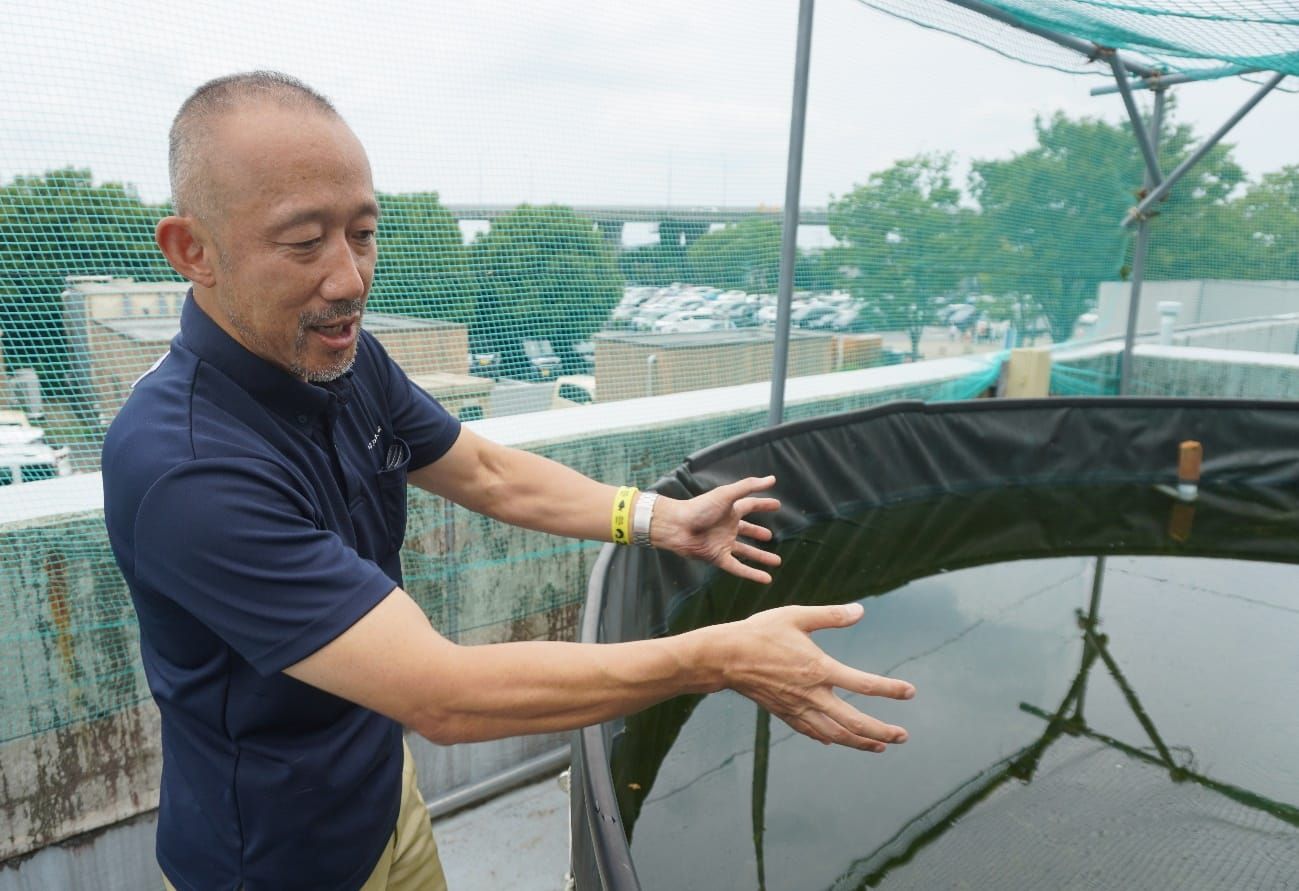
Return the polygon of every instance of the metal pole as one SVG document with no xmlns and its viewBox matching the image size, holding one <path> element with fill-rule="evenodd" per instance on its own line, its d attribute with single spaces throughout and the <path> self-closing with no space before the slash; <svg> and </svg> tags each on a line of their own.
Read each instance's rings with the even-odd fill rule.
<svg viewBox="0 0 1299 891">
<path fill-rule="evenodd" d="M 1111 57 L 1111 64 L 1114 76 L 1146 165 L 1146 189 L 1159 184 L 1163 179 L 1154 145 L 1137 108 L 1125 74 L 1117 62 Z M 1156 92 L 1156 103 L 1160 102 L 1165 94 L 1162 89 Z M 1156 129 L 1156 140 L 1159 133 Z"/>
<path fill-rule="evenodd" d="M 801 178 L 814 0 L 800 0 L 794 87 L 792 104 L 778 292 L 778 312 L 774 346 L 769 417 L 769 425 L 780 424 L 783 418 L 785 381 L 787 372 L 793 284 L 796 255 Z"/>
<path fill-rule="evenodd" d="M 1128 84 L 1135 89 L 1156 89 L 1181 84 L 1212 80 L 1248 74 L 1257 73 L 1265 69 L 1248 67 L 1228 66 L 1223 68 L 1204 72 L 1161 75 L 1132 79 Z M 1116 85 L 1108 85 L 1093 88 L 1089 91 L 1092 96 L 1113 94 L 1121 89 Z"/>
<path fill-rule="evenodd" d="M 558 775 L 571 761 L 571 748 L 566 744 L 561 747 L 542 754 L 484 779 L 429 801 L 426 805 L 430 818 L 436 820 L 468 807 L 479 804 L 523 784 L 534 782 L 547 776 Z"/>
<path fill-rule="evenodd" d="M 1178 166 L 1130 212 L 1123 222 L 1124 226 L 1130 226 L 1135 220 L 1143 219 L 1154 204 L 1162 200 L 1175 183 L 1190 169 L 1197 163 L 1260 101 L 1287 76 L 1285 72 L 1279 72 L 1266 83 L 1234 114 L 1211 136 Z"/>
<path fill-rule="evenodd" d="M 1024 22 L 1001 9 L 976 0 L 946 0 L 948 2 L 1022 30 L 1083 54 L 1091 58 L 1098 58 L 1107 50 L 1095 43 Z M 1150 78 L 1159 76 L 1160 72 L 1156 69 L 1127 60 L 1114 53 L 1114 57 L 1122 67 L 1142 77 Z"/>
<path fill-rule="evenodd" d="M 1134 251 L 1128 315 L 1123 352 L 1121 357 L 1119 396 L 1129 395 L 1134 352 L 1135 338 L 1149 234 L 1149 218 L 1143 215 L 1140 220 Z M 1154 107 L 1148 136 L 1153 150 L 1157 151 L 1161 129 L 1166 92 L 1158 89 L 1155 93 Z M 1152 170 L 1147 166 L 1144 179 L 1147 193 L 1152 185 Z M 1133 120 L 1134 131 L 1140 132 L 1144 129 L 1139 116 Z"/>
</svg>

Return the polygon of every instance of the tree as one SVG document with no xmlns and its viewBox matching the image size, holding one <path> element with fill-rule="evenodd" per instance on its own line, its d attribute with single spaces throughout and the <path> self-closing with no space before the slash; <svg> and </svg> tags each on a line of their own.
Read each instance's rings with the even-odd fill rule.
<svg viewBox="0 0 1299 891">
<path fill-rule="evenodd" d="M 699 238 L 686 252 L 689 282 L 727 289 L 737 289 L 752 292 L 775 292 L 779 281 L 781 242 L 781 225 L 778 220 L 746 219 L 708 233 Z"/>
<path fill-rule="evenodd" d="M 374 310 L 424 318 L 469 322 L 473 316 L 474 284 L 460 229 L 454 218 L 440 203 L 436 192 L 401 194 L 379 194 L 380 216 L 378 263 L 368 306 Z"/>
<path fill-rule="evenodd" d="M 523 205 L 494 221 L 490 231 L 471 245 L 470 254 L 477 285 L 478 297 L 471 335 L 477 347 L 509 357 L 516 354 L 523 338 L 549 339 L 556 350 L 565 353 L 600 329 L 622 296 L 623 282 L 612 250 L 591 222 L 567 207 Z"/>
<path fill-rule="evenodd" d="M 154 225 L 169 211 L 165 205 L 150 205 L 142 201 L 131 186 L 112 182 L 95 185 L 90 171 L 70 167 L 35 176 L 20 176 L 0 187 L 0 326 L 3 330 L 5 362 L 8 368 L 34 367 L 47 383 L 66 388 L 74 383 L 66 380 L 68 348 L 64 333 L 61 296 L 68 275 L 115 275 L 147 280 L 178 280 L 153 242 Z"/>
<path fill-rule="evenodd" d="M 896 162 L 829 206 L 829 230 L 843 246 L 827 251 L 827 260 L 851 271 L 844 281 L 849 291 L 887 319 L 889 325 L 909 332 L 913 357 L 918 356 L 918 344 L 924 327 L 933 323 L 939 300 L 954 294 L 972 262 L 966 239 L 974 212 L 960 205 L 960 193 L 950 178 L 951 157 L 946 155 L 922 155 Z"/>
<path fill-rule="evenodd" d="M 1035 122 L 1037 146 L 1004 160 L 977 161 L 972 165 L 971 190 L 981 209 L 977 234 L 980 282 L 985 289 L 1043 306 L 1054 341 L 1070 338 L 1077 318 L 1095 298 L 1099 283 L 1128 277 L 1131 267 L 1134 230 L 1119 226 L 1127 211 L 1139 201 L 1145 166 L 1129 124 L 1115 125 L 1093 118 L 1071 119 L 1061 113 Z M 1227 222 L 1227 198 L 1243 177 L 1243 171 L 1230 159 L 1230 147 L 1219 144 L 1173 190 L 1153 225 L 1147 261 L 1147 278 L 1229 277 L 1239 272 Z M 1189 126 L 1172 124 L 1173 103 L 1169 103 L 1160 140 L 1160 169 L 1169 171 L 1188 154 L 1196 139 Z"/>
<path fill-rule="evenodd" d="M 638 285 L 663 286 L 687 280 L 685 249 L 678 244 L 652 243 L 621 251 L 618 257 L 618 267 L 627 281 Z"/>
<path fill-rule="evenodd" d="M 1248 270 L 1247 278 L 1299 280 L 1299 165 L 1289 165 L 1274 173 L 1265 174 L 1259 183 L 1249 187 L 1244 194 L 1232 202 L 1230 208 L 1234 221 L 1231 228 L 1241 234 L 1243 261 Z"/>
</svg>

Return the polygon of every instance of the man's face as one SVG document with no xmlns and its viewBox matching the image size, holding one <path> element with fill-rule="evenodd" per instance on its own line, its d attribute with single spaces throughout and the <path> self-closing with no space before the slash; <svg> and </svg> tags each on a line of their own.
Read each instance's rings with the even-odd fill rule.
<svg viewBox="0 0 1299 891">
<path fill-rule="evenodd" d="M 214 125 L 207 184 L 211 198 L 207 224 L 218 251 L 214 285 L 201 301 L 213 319 L 252 352 L 306 381 L 328 381 L 345 373 L 354 362 L 362 315 L 375 268 L 378 212 L 367 157 L 356 137 L 342 120 L 313 110 L 296 110 L 266 103 L 252 104 L 219 119 Z"/>
</svg>

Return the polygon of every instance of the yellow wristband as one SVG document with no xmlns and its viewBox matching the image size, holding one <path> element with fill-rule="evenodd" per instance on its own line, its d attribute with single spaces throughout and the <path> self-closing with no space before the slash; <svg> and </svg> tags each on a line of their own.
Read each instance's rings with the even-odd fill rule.
<svg viewBox="0 0 1299 891">
<path fill-rule="evenodd" d="M 612 541 L 617 544 L 626 545 L 631 543 L 631 526 L 630 521 L 633 500 L 639 490 L 634 487 L 624 486 L 619 488 L 614 499 L 611 523 Z"/>
</svg>

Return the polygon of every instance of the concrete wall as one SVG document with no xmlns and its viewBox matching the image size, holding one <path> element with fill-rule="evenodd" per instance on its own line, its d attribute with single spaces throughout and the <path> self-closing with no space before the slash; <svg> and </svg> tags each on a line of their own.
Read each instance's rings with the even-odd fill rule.
<svg viewBox="0 0 1299 891">
<path fill-rule="evenodd" d="M 1184 328 L 1173 332 L 1172 345 L 1281 354 L 1299 354 L 1299 314 L 1288 314 L 1253 321 L 1225 325 L 1217 324 L 1199 328 Z"/>
<path fill-rule="evenodd" d="M 1132 396 L 1190 396 L 1271 399 L 1299 399 L 1299 356 L 1207 348 L 1139 344 L 1133 353 Z M 1118 379 L 1121 345 L 1106 345 L 1061 352 L 1056 357 L 1057 367 L 1113 381 Z"/>
</svg>

